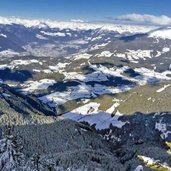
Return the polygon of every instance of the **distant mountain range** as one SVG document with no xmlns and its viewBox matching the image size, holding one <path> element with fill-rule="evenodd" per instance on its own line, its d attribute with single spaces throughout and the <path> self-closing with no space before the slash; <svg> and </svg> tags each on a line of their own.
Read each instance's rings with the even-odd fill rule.
<svg viewBox="0 0 171 171">
<path fill-rule="evenodd" d="M 111 36 L 115 38 L 115 35 L 126 34 L 143 33 L 155 28 L 151 27 L 135 26 L 130 26 L 107 24 L 95 24 L 91 23 L 69 22 L 44 21 L 36 20 L 27 20 L 16 18 L 6 18 L 0 17 L 0 31 L 1 43 L 0 41 L 1 53 L 3 55 L 16 55 L 20 52 L 27 52 L 27 54 L 32 54 L 40 56 L 41 55 L 57 56 L 60 54 L 69 54 L 74 52 L 78 52 L 78 49 L 86 48 L 92 44 L 96 43 L 95 38 L 93 41 L 93 35 L 102 41 L 106 38 L 106 39 Z M 105 35 L 101 37 L 103 31 Z M 51 53 L 48 53 L 50 49 Z"/>
</svg>

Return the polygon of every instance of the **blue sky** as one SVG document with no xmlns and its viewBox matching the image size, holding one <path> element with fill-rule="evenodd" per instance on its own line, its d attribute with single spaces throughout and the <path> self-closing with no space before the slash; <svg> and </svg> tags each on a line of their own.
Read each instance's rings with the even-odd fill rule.
<svg viewBox="0 0 171 171">
<path fill-rule="evenodd" d="M 61 20 L 80 19 L 91 21 L 98 20 L 104 20 L 108 17 L 113 17 L 128 14 L 134 13 L 141 14 L 162 15 L 166 15 L 171 17 L 171 9 L 170 11 L 171 4 L 171 0 L 0 0 L 0 16 L 13 16 L 27 18 L 45 18 Z"/>
</svg>

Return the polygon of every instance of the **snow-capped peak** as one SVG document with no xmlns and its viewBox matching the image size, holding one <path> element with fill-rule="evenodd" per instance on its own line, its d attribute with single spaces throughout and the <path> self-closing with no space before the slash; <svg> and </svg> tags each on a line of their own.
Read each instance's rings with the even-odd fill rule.
<svg viewBox="0 0 171 171">
<path fill-rule="evenodd" d="M 69 29 L 76 30 L 81 30 L 98 29 L 112 31 L 118 32 L 121 33 L 145 33 L 150 31 L 154 29 L 154 27 L 150 26 L 141 26 L 127 25 L 107 23 L 96 23 L 80 22 L 71 21 L 65 22 L 61 21 L 47 20 L 27 19 L 23 19 L 15 17 L 0 17 L 0 24 L 6 25 L 7 24 L 11 25 L 12 24 L 16 24 L 23 25 L 26 27 L 36 27 L 40 28 L 47 27 L 47 26 L 51 28 Z"/>
<path fill-rule="evenodd" d="M 45 27 L 46 24 L 42 21 L 40 20 L 35 20 L 23 19 L 15 17 L 9 17 L 11 18 L 4 17 L 0 17 L 0 24 L 7 25 L 15 24 L 24 25 L 26 27 L 41 27 L 39 28 Z"/>
</svg>

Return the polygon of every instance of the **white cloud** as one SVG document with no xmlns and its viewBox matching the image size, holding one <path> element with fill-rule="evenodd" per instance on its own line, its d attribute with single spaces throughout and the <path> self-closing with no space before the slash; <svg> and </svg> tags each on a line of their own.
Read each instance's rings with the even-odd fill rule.
<svg viewBox="0 0 171 171">
<path fill-rule="evenodd" d="M 71 19 L 71 22 L 78 22 L 83 23 L 85 21 L 78 19 Z"/>
<path fill-rule="evenodd" d="M 138 14 L 129 14 L 125 15 L 119 16 L 114 19 L 124 21 L 129 21 L 143 23 L 147 23 L 161 25 L 170 25 L 171 23 L 171 18 L 165 15 L 157 16 L 145 14 L 144 15 Z"/>
</svg>

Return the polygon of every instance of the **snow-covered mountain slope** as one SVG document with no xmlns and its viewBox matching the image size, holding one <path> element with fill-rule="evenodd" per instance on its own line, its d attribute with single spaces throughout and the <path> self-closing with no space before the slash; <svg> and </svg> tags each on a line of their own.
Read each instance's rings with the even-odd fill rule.
<svg viewBox="0 0 171 171">
<path fill-rule="evenodd" d="M 44 28 L 48 27 L 54 29 L 54 28 L 58 28 L 62 30 L 64 29 L 79 30 L 88 30 L 93 29 L 91 30 L 99 29 L 99 28 L 103 30 L 113 31 L 121 33 L 142 33 L 150 31 L 150 30 L 155 28 L 156 27 L 142 26 L 129 26 L 116 24 L 104 23 L 93 23 L 74 21 L 67 22 L 48 20 L 35 20 L 23 19 L 14 17 L 8 18 L 4 17 L 0 17 L 0 24 L 5 25 L 10 25 L 15 24 L 22 25 L 29 28 L 34 27 L 40 28 Z"/>
<path fill-rule="evenodd" d="M 165 39 L 169 39 L 170 41 L 171 37 L 171 28 L 169 27 L 167 28 L 159 29 L 150 33 L 149 36 L 149 37 L 158 38 Z"/>
</svg>

